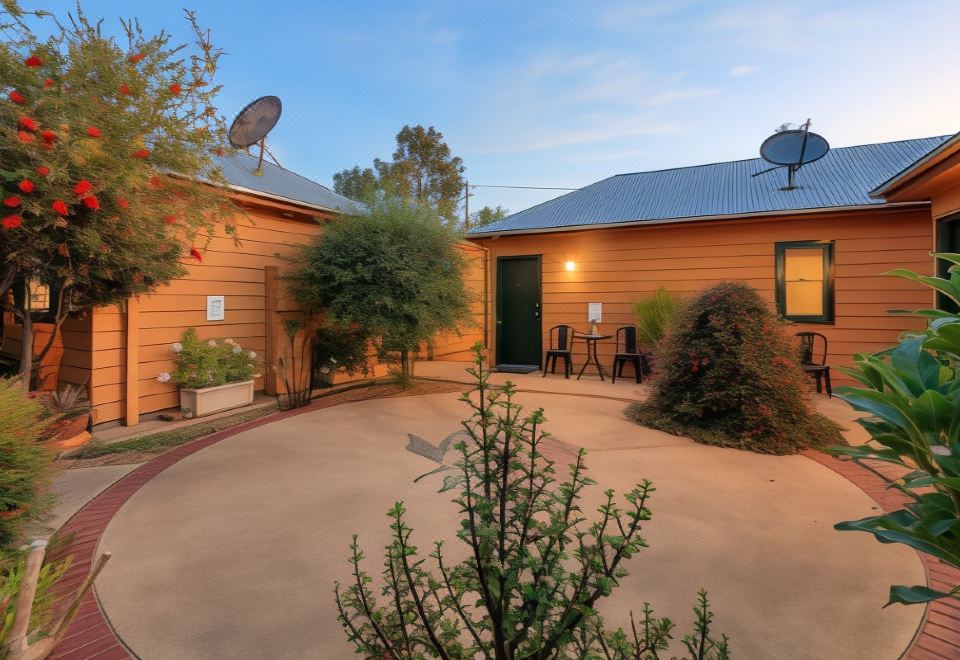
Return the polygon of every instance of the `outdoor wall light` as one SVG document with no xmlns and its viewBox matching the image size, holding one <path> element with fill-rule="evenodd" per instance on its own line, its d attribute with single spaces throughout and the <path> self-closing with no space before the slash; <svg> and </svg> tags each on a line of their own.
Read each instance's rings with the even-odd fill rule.
<svg viewBox="0 0 960 660">
<path fill-rule="evenodd" d="M 575 271 L 576 267 L 576 263 L 573 261 L 566 261 L 565 264 L 565 268 L 568 272 L 572 272 Z"/>
</svg>

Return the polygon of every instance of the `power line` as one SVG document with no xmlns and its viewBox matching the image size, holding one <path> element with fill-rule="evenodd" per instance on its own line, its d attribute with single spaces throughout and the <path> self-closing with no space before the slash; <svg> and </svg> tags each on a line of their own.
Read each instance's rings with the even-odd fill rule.
<svg viewBox="0 0 960 660">
<path fill-rule="evenodd" d="M 572 191 L 579 190 L 579 188 L 555 187 L 522 186 L 510 185 L 495 185 L 473 184 L 469 184 L 469 188 L 497 188 L 520 189 L 543 190 L 559 190 Z"/>
</svg>

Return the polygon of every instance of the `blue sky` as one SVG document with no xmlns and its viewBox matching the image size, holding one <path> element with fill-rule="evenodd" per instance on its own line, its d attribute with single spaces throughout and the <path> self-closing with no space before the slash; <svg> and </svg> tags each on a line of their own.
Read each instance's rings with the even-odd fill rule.
<svg viewBox="0 0 960 660">
<path fill-rule="evenodd" d="M 696 1 L 576 2 L 326 2 L 194 0 L 192 7 L 228 54 L 222 61 L 220 110 L 230 118 L 250 99 L 273 93 L 283 98 L 284 115 L 267 143 L 283 165 L 329 186 L 336 170 L 391 156 L 396 132 L 405 124 L 434 125 L 464 160 L 470 183 L 579 187 L 613 174 L 754 157 L 760 142 L 780 124 L 813 118 L 813 128 L 837 146 L 946 134 L 960 130 L 960 85 L 958 80 L 960 3 L 953 0 L 741 2 Z M 177 1 L 84 0 L 88 15 L 105 17 L 110 27 L 118 16 L 138 16 L 148 32 L 164 28 L 183 40 L 189 36 Z M 515 211 L 560 194 L 555 192 L 487 189 L 477 189 L 470 206 L 500 204 Z M 21 1 L 28 9 L 41 3 Z"/>
</svg>

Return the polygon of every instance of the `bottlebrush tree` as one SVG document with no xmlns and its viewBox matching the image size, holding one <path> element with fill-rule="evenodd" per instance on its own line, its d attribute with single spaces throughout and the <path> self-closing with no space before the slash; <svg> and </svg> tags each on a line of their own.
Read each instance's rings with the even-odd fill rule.
<svg viewBox="0 0 960 660">
<path fill-rule="evenodd" d="M 119 302 L 186 274 L 184 260 L 200 259 L 218 221 L 234 234 L 229 202 L 216 190 L 223 180 L 212 159 L 225 145 L 225 123 L 212 104 L 219 89 L 214 80 L 221 51 L 215 48 L 190 11 L 185 14 L 196 38 L 191 45 L 173 45 L 169 34 L 146 35 L 137 21 L 120 21 L 122 38 L 111 37 L 79 10 L 59 20 L 46 12 L 25 12 L 13 0 L 4 0 L 0 14 L 3 39 L 0 43 L 0 302 L 22 322 L 23 336 L 20 370 L 28 383 L 35 357 L 28 288 L 31 282 L 50 285 L 50 315 L 55 327 L 44 354 L 72 310 Z"/>
</svg>

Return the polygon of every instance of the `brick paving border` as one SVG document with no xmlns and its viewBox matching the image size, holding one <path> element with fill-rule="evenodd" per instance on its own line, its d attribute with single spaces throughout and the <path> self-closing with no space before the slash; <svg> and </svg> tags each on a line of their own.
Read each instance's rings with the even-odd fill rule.
<svg viewBox="0 0 960 660">
<path fill-rule="evenodd" d="M 226 438 L 277 421 L 332 406 L 322 399 L 306 407 L 266 416 L 203 437 L 175 448 L 151 460 L 119 480 L 81 508 L 61 529 L 61 533 L 75 535 L 69 551 L 74 561 L 57 586 L 61 605 L 78 588 L 92 565 L 100 538 L 111 520 L 125 503 L 144 485 L 160 473 L 181 460 Z M 60 660 L 118 660 L 136 657 L 116 635 L 97 599 L 94 587 L 85 597 L 76 617 L 51 657 Z M 928 605 L 915 636 L 901 658 L 905 660 L 955 660 L 960 657 L 960 602 L 943 599 Z M 870 496 L 885 512 L 901 508 L 907 498 L 902 493 L 886 487 L 884 480 L 850 460 L 842 460 L 808 449 L 803 455 L 827 467 L 845 478 Z M 930 587 L 947 590 L 960 582 L 960 571 L 928 555 L 919 552 Z M 903 474 L 895 466 L 872 464 L 873 468 L 892 481 Z M 547 453 L 551 459 L 572 453 L 573 448 L 557 446 Z"/>
</svg>

